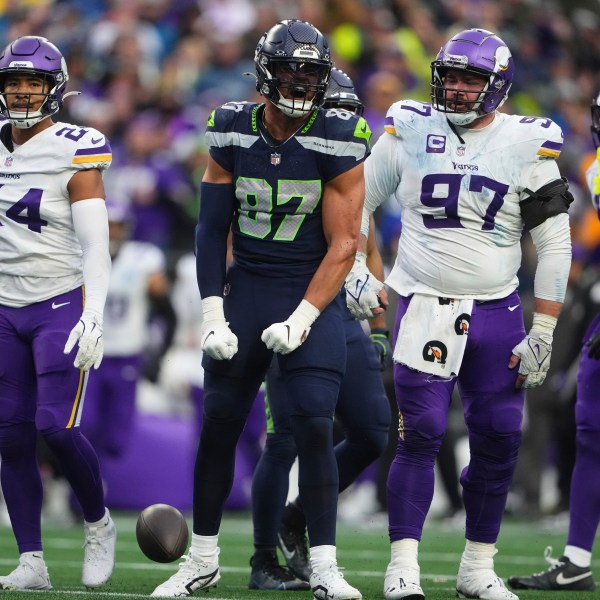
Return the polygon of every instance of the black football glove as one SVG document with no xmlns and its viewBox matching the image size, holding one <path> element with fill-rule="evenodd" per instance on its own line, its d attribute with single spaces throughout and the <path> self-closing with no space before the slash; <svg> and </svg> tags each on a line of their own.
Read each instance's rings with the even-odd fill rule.
<svg viewBox="0 0 600 600">
<path fill-rule="evenodd" d="M 370 338 L 374 345 L 380 364 L 380 368 L 382 371 L 392 363 L 392 350 L 389 339 L 389 331 L 379 328 L 373 328 L 370 332 Z"/>
<path fill-rule="evenodd" d="M 600 332 L 595 335 L 586 342 L 586 346 L 588 347 L 588 357 L 594 359 L 600 359 Z"/>
</svg>

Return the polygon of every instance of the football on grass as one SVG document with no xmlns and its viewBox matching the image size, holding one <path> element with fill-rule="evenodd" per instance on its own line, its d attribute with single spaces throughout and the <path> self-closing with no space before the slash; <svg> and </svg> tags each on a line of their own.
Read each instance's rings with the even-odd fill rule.
<svg viewBox="0 0 600 600">
<path fill-rule="evenodd" d="M 155 562 L 166 563 L 178 560 L 186 552 L 189 536 L 188 526 L 181 512 L 174 507 L 166 504 L 154 504 L 144 509 L 139 515 L 136 526 L 136 536 L 138 544 L 144 555 Z"/>
</svg>

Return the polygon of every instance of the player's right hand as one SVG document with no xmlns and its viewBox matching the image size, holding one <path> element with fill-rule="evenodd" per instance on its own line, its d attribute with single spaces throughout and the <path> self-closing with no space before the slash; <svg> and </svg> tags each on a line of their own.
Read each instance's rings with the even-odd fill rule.
<svg viewBox="0 0 600 600">
<path fill-rule="evenodd" d="M 74 362 L 74 367 L 88 371 L 93 366 L 96 370 L 100 366 L 103 356 L 103 322 L 102 317 L 90 311 L 84 311 L 81 316 L 78 322 L 71 331 L 64 349 L 64 354 L 69 354 L 77 342 L 79 347 Z"/>
<path fill-rule="evenodd" d="M 224 320 L 215 319 L 203 323 L 201 330 L 201 347 L 204 353 L 216 360 L 229 360 L 237 353 L 238 347 L 238 338 L 229 327 L 229 323 Z"/>
<path fill-rule="evenodd" d="M 378 314 L 382 313 L 386 306 L 385 302 L 382 300 L 384 292 L 384 284 L 374 277 L 366 265 L 366 256 L 363 252 L 358 252 L 355 259 L 355 262 L 345 281 L 346 299 L 347 306 L 353 316 L 358 319 L 362 320 L 372 318 Z"/>
</svg>

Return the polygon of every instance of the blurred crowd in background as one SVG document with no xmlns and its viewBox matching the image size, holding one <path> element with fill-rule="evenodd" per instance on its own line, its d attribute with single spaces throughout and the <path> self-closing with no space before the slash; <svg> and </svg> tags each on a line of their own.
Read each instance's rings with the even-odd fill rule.
<svg viewBox="0 0 600 600">
<path fill-rule="evenodd" d="M 566 141 L 558 164 L 576 198 L 571 214 L 574 249 L 573 277 L 563 319 L 556 334 L 550 381 L 529 394 L 524 443 L 510 508 L 517 514 L 537 516 L 566 509 L 574 449 L 573 403 L 575 390 L 574 377 L 582 328 L 600 303 L 597 265 L 600 230 L 582 174 L 596 156 L 590 134 L 590 102 L 600 86 L 600 0 L 254 0 L 0 0 L 0 41 L 3 46 L 21 35 L 43 35 L 58 46 L 67 59 L 70 81 L 67 89 L 81 91 L 81 95 L 69 98 L 57 119 L 94 127 L 107 135 L 113 147 L 113 164 L 104 177 L 108 201 L 126 213 L 130 238 L 153 244 L 164 252 L 166 273 L 174 289 L 173 304 L 178 321 L 176 335 L 165 334 L 159 320 L 150 326 L 146 380 L 166 384 L 156 403 L 168 402 L 189 383 L 193 389 L 202 388 L 196 335 L 199 299 L 196 295 L 194 261 L 190 259 L 199 203 L 198 186 L 203 174 L 207 150 L 202 134 L 211 109 L 226 101 L 260 100 L 255 88 L 253 53 L 260 35 L 281 18 L 300 18 L 313 23 L 329 38 L 335 65 L 353 77 L 375 140 L 382 133 L 385 114 L 392 102 L 405 98 L 429 101 L 430 63 L 446 39 L 463 28 L 478 27 L 496 32 L 511 47 L 516 63 L 515 81 L 503 111 L 551 118 L 562 127 Z M 376 217 L 379 243 L 386 262 L 393 260 L 401 225 L 396 207 L 387 205 Z M 524 305 L 531 301 L 533 273 L 526 260 L 520 276 Z M 544 468 L 551 464 L 553 475 L 551 501 L 543 500 Z M 165 352 L 171 363 L 185 364 L 190 377 L 181 379 L 164 365 Z M 461 422 L 451 424 L 453 438 L 460 438 Z M 527 257 L 534 250 L 526 237 L 522 246 Z M 394 408 L 390 371 L 384 374 Z M 375 477 L 381 486 L 386 474 L 383 466 Z M 173 339 L 170 349 L 154 337 Z M 380 505 L 384 494 L 376 494 Z"/>
</svg>

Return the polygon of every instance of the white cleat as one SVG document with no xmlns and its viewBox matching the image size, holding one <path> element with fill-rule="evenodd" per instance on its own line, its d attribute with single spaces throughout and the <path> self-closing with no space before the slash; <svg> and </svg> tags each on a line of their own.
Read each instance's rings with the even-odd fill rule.
<svg viewBox="0 0 600 600">
<path fill-rule="evenodd" d="M 95 588 L 104 585 L 110 578 L 115 565 L 116 543 L 117 534 L 115 524 L 107 512 L 108 520 L 103 526 L 91 526 L 86 523 L 84 525 L 85 534 L 83 567 L 82 570 L 82 581 L 83 585 L 89 588 Z"/>
<path fill-rule="evenodd" d="M 519 600 L 517 595 L 507 589 L 502 579 L 497 576 L 493 568 L 479 569 L 469 569 L 460 567 L 457 579 L 456 590 L 458 597 L 464 598 L 488 600 Z"/>
<path fill-rule="evenodd" d="M 420 569 L 406 566 L 401 566 L 397 563 L 391 562 L 387 568 L 384 581 L 384 596 L 386 600 L 397 600 L 401 599 L 410 600 L 424 600 L 425 596 L 420 584 Z"/>
<path fill-rule="evenodd" d="M 185 557 L 184 561 L 179 564 L 179 570 L 165 582 L 156 587 L 150 596 L 161 597 L 175 597 L 188 596 L 198 590 L 207 590 L 212 587 L 216 587 L 217 583 L 221 577 L 219 568 L 218 559 L 214 562 L 206 562 L 200 559 L 192 558 L 191 551 Z"/>
<path fill-rule="evenodd" d="M 343 574 L 339 571 L 336 561 L 333 559 L 326 569 L 318 570 L 312 570 L 310 577 L 310 585 L 313 595 L 316 600 L 362 600 L 362 594 L 345 580 Z"/>
<path fill-rule="evenodd" d="M 19 566 L 8 575 L 0 577 L 0 590 L 51 590 L 52 586 L 49 577 L 46 565 L 41 555 L 37 555 L 34 553 L 27 553 L 19 557 Z"/>
</svg>

